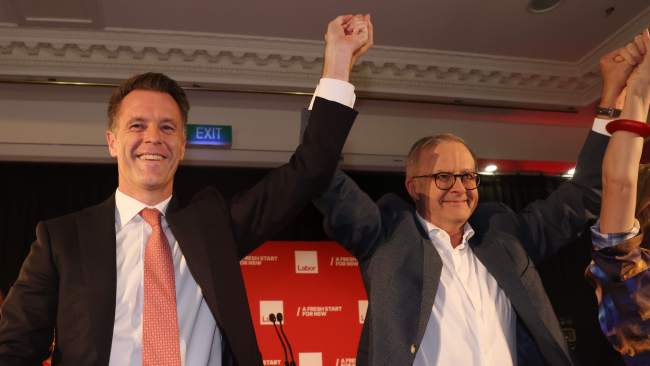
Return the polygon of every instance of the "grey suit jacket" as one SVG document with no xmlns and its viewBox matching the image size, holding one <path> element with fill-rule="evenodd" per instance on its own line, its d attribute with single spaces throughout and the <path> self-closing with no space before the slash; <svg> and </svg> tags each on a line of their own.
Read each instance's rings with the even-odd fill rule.
<svg viewBox="0 0 650 366">
<path fill-rule="evenodd" d="M 379 366 L 411 365 L 422 340 L 431 312 L 440 277 L 442 262 L 424 230 L 417 221 L 413 207 L 396 196 L 388 194 L 375 203 L 344 173 L 338 172 L 331 183 L 329 191 L 314 203 L 325 216 L 325 230 L 358 258 L 369 301 L 369 306 L 358 349 L 357 364 Z M 575 239 L 599 213 L 601 181 L 601 164 L 608 138 L 591 131 L 580 154 L 574 178 L 563 184 L 545 200 L 534 202 L 517 214 L 505 205 L 496 203 L 480 204 L 469 221 L 476 233 L 469 243 L 474 253 L 495 278 L 510 300 L 517 315 L 517 350 L 519 365 L 573 365 L 557 319 L 545 292 L 535 265 Z"/>
</svg>

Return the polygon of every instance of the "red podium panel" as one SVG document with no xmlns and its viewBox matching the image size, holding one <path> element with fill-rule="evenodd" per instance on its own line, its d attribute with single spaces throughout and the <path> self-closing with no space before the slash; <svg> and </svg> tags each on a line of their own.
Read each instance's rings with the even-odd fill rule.
<svg viewBox="0 0 650 366">
<path fill-rule="evenodd" d="M 284 365 L 283 351 L 268 314 L 281 312 L 284 316 L 284 330 L 290 340 L 297 366 L 354 366 L 357 346 L 367 307 L 367 298 L 360 275 L 357 260 L 335 242 L 278 242 L 266 243 L 241 261 L 241 268 L 245 280 L 249 303 L 257 338 L 265 365 Z"/>
</svg>

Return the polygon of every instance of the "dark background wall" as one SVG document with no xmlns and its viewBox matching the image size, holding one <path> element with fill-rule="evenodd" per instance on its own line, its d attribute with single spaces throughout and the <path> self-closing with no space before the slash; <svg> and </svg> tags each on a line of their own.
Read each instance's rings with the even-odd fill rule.
<svg viewBox="0 0 650 366">
<path fill-rule="evenodd" d="M 6 294 L 16 277 L 23 261 L 35 236 L 35 226 L 38 221 L 62 215 L 102 201 L 113 193 L 117 185 L 116 165 L 16 163 L 2 162 L 0 166 L 1 175 L 0 184 L 0 290 Z M 583 237 L 574 244 L 565 248 L 556 256 L 539 267 L 546 288 L 569 341 L 584 366 L 609 366 L 622 365 L 620 359 L 604 339 L 598 327 L 594 293 L 582 276 L 589 261 L 590 240 L 586 229 Z M 483 176 L 480 189 L 480 201 L 501 201 L 518 211 L 531 201 L 544 198 L 562 182 L 563 178 L 538 175 L 506 175 L 502 176 Z M 181 166 L 176 176 L 175 195 L 188 198 L 206 185 L 216 186 L 226 197 L 251 186 L 267 173 L 267 169 L 222 168 Z M 287 227 L 281 230 L 274 239 L 279 240 L 327 240 L 321 225 L 322 217 L 311 204 Z M 403 184 L 403 175 L 398 173 L 353 172 L 348 172 L 371 197 L 376 198 L 387 192 L 395 192 L 408 199 Z"/>
</svg>

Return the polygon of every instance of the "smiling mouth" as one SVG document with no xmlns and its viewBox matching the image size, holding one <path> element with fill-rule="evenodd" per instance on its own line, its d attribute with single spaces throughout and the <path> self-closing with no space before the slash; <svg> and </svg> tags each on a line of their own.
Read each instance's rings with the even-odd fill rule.
<svg viewBox="0 0 650 366">
<path fill-rule="evenodd" d="M 146 154 L 141 154 L 137 155 L 137 159 L 141 160 L 150 161 L 160 161 L 165 159 L 167 158 L 163 155 L 154 153 L 148 153 Z"/>
<path fill-rule="evenodd" d="M 440 203 L 447 204 L 468 204 L 469 206 L 469 202 L 468 200 L 464 200 L 452 201 L 446 200 L 448 201 L 443 201 Z"/>
</svg>

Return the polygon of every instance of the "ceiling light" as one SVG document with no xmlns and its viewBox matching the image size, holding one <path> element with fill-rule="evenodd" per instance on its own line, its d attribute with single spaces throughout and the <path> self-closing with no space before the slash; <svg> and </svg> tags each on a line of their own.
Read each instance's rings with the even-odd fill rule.
<svg viewBox="0 0 650 366">
<path fill-rule="evenodd" d="M 527 10 L 532 13 L 545 13 L 550 11 L 554 9 L 561 4 L 561 0 L 530 0 L 528 5 Z"/>
<path fill-rule="evenodd" d="M 496 165 L 492 164 L 488 165 L 484 168 L 485 173 L 486 172 L 489 173 L 493 173 L 499 168 Z"/>
<path fill-rule="evenodd" d="M 570 178 L 574 176 L 575 172 L 575 167 L 570 169 L 567 172 L 561 176 L 565 177 Z"/>
</svg>

